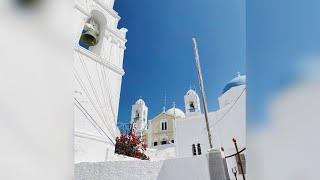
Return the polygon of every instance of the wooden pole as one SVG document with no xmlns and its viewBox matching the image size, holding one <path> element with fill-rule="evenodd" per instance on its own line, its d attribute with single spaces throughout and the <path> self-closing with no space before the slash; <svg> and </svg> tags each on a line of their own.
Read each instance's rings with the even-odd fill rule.
<svg viewBox="0 0 320 180">
<path fill-rule="evenodd" d="M 200 83 L 200 87 L 202 100 L 204 111 L 205 118 L 207 130 L 208 135 L 208 139 L 210 148 L 211 149 L 213 148 L 211 135 L 209 123 L 208 118 L 208 113 L 206 99 L 204 89 L 202 74 L 199 58 L 198 50 L 197 45 L 196 39 L 194 38 L 192 38 L 194 50 L 195 56 L 195 62 L 197 67 L 198 77 Z"/>
</svg>

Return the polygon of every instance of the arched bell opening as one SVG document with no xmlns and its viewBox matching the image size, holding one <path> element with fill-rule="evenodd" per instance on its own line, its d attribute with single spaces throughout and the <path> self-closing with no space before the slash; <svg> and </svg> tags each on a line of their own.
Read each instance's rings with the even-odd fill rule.
<svg viewBox="0 0 320 180">
<path fill-rule="evenodd" d="M 139 120 L 140 116 L 139 112 L 137 111 L 135 111 L 135 113 L 134 120 L 137 121 Z"/>
<path fill-rule="evenodd" d="M 97 24 L 93 18 L 91 18 L 85 23 L 80 39 L 79 44 L 83 47 L 87 49 L 98 44 L 100 32 L 98 24 Z"/>
<path fill-rule="evenodd" d="M 195 112 L 195 106 L 193 101 L 191 101 L 189 105 L 190 108 L 189 109 L 190 112 Z"/>
<path fill-rule="evenodd" d="M 85 22 L 82 33 L 79 40 L 79 45 L 84 48 L 87 49 L 97 55 L 100 55 L 103 43 L 104 38 L 103 40 L 105 29 L 106 25 L 107 27 L 107 23 L 106 19 L 102 13 L 96 10 L 92 10 L 90 18 Z"/>
</svg>

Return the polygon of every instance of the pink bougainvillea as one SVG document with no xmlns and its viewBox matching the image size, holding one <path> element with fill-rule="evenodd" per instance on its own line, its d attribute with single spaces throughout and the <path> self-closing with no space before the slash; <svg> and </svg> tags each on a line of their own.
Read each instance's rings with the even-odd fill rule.
<svg viewBox="0 0 320 180">
<path fill-rule="evenodd" d="M 141 137 L 137 136 L 135 132 L 133 131 L 127 134 L 123 134 L 119 137 L 116 137 L 115 153 L 124 155 L 144 160 L 148 160 L 150 159 L 149 157 L 145 155 L 144 151 L 146 150 L 146 145 L 143 141 Z"/>
</svg>

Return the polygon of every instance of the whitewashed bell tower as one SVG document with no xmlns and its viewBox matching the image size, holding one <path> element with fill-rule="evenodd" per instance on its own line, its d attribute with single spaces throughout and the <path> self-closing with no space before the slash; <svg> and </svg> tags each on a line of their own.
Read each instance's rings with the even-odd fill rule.
<svg viewBox="0 0 320 180">
<path fill-rule="evenodd" d="M 74 145 L 75 163 L 82 162 L 94 162 L 107 160 L 112 158 L 114 154 L 115 139 L 121 134 L 117 126 L 119 103 L 121 89 L 122 77 L 124 74 L 123 64 L 127 29 L 117 27 L 120 17 L 117 12 L 113 9 L 114 4 L 114 0 L 76 0 L 74 8 L 75 16 L 76 30 L 74 34 L 74 66 L 73 70 L 75 79 L 74 108 Z"/>
<path fill-rule="evenodd" d="M 146 106 L 144 101 L 140 98 L 140 100 L 139 98 L 133 106 L 132 104 L 131 122 L 132 127 L 134 128 L 138 135 L 142 136 L 143 131 L 147 129 L 147 123 L 148 107 Z"/>
<path fill-rule="evenodd" d="M 190 89 L 185 95 L 184 97 L 185 105 L 185 115 L 188 116 L 198 115 L 201 114 L 200 104 L 200 100 L 198 95 L 194 90 Z"/>
</svg>

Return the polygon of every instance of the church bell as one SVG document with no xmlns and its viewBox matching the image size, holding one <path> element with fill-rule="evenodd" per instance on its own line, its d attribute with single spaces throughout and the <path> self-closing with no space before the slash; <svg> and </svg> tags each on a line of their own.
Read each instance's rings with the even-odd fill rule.
<svg viewBox="0 0 320 180">
<path fill-rule="evenodd" d="M 80 41 L 81 41 L 85 44 L 89 46 L 94 46 L 98 43 L 99 33 L 99 28 L 97 24 L 95 23 L 93 19 L 91 19 L 85 24 L 84 29 L 84 30 L 81 36 Z"/>
</svg>

